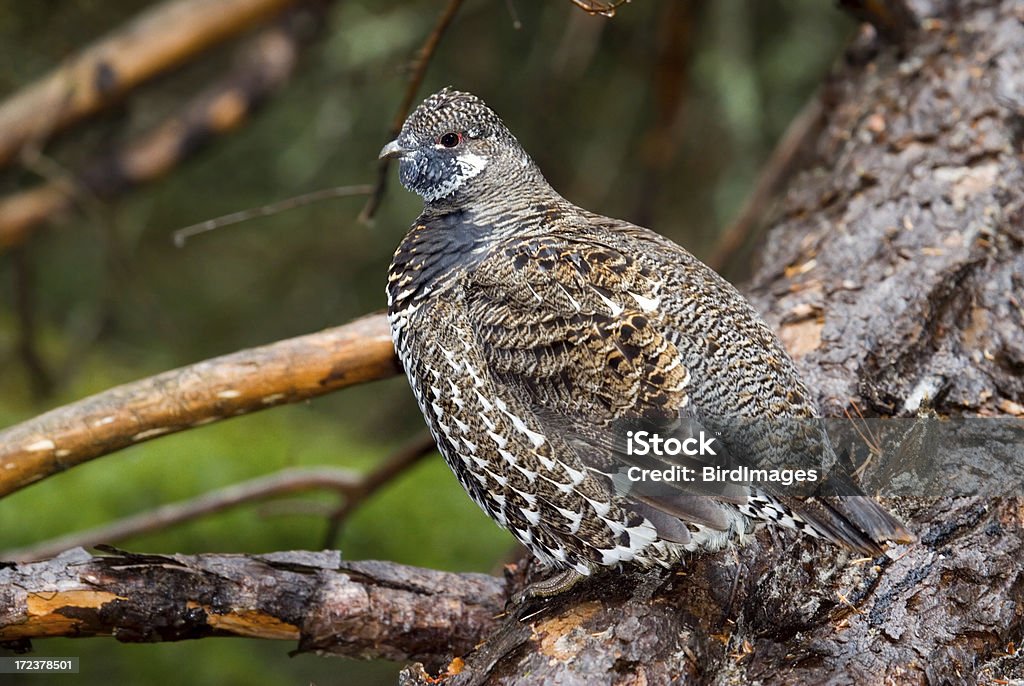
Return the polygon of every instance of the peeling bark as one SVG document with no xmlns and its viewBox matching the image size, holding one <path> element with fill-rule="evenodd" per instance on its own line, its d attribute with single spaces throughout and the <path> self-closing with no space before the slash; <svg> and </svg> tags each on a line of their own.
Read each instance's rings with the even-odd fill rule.
<svg viewBox="0 0 1024 686">
<path fill-rule="evenodd" d="M 337 552 L 291 552 L 262 555 L 138 555 L 119 552 L 94 557 L 79 547 L 47 561 L 0 568 L 0 643 L 24 646 L 26 639 L 56 636 L 112 636 L 123 642 L 173 641 L 218 636 L 238 636 L 299 641 L 299 650 L 362 657 L 427 660 L 436 665 L 439 656 L 469 652 L 480 636 L 490 632 L 505 600 L 503 581 L 485 575 L 448 573 L 383 562 L 343 562 Z"/>
</svg>

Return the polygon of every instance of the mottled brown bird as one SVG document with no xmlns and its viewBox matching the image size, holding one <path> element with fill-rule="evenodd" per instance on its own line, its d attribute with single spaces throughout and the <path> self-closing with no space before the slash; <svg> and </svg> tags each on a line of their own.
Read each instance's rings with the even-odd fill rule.
<svg viewBox="0 0 1024 686">
<path fill-rule="evenodd" d="M 828 472 L 837 461 L 806 387 L 778 339 L 736 289 L 684 249 L 653 231 L 578 208 L 555 192 L 500 118 L 475 95 L 444 89 L 423 102 L 380 156 L 399 158 L 401 183 L 424 198 L 424 209 L 396 251 L 388 276 L 388 308 L 395 346 L 420 407 L 445 459 L 472 499 L 543 561 L 562 573 L 532 588 L 535 595 L 554 594 L 601 568 L 626 563 L 669 566 L 686 551 L 720 549 L 750 531 L 755 520 L 773 522 L 868 553 L 879 553 L 883 542 L 911 538 L 899 522 L 845 479 L 833 478 L 839 489 L 801 497 L 778 486 L 735 479 L 726 483 L 638 482 L 636 468 L 723 466 L 784 467 L 797 459 Z M 645 429 L 685 439 L 706 431 L 719 442 L 715 456 L 634 455 L 626 442 L 630 431 Z"/>
</svg>

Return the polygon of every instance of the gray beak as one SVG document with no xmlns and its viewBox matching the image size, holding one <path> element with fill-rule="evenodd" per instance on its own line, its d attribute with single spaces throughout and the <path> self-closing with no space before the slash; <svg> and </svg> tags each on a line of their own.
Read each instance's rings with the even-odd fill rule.
<svg viewBox="0 0 1024 686">
<path fill-rule="evenodd" d="M 379 159 L 394 158 L 400 158 L 412 151 L 402 147 L 396 139 L 385 145 L 381 150 L 378 157 Z"/>
</svg>

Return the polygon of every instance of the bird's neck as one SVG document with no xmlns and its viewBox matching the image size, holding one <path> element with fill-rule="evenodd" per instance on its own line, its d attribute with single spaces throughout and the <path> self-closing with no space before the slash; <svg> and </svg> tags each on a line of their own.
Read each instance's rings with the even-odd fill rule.
<svg viewBox="0 0 1024 686">
<path fill-rule="evenodd" d="M 527 168 L 514 170 L 508 174 L 496 175 L 488 183 L 476 184 L 445 198 L 440 198 L 425 204 L 418 222 L 426 224 L 444 221 L 456 216 L 475 225 L 487 228 L 491 238 L 499 238 L 508 232 L 521 231 L 540 219 L 548 209 L 568 204 L 550 185 L 532 162 Z"/>
</svg>

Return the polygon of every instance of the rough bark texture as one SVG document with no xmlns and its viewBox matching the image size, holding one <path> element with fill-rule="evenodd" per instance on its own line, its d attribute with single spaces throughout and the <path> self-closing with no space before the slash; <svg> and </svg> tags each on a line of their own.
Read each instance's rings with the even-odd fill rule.
<svg viewBox="0 0 1024 686">
<path fill-rule="evenodd" d="M 124 642 L 172 641 L 217 636 L 240 636 L 299 641 L 299 649 L 359 657 L 436 660 L 439 655 L 467 653 L 479 638 L 492 630 L 505 598 L 504 582 L 486 575 L 447 573 L 384 562 L 342 562 L 337 552 L 290 552 L 265 555 L 135 555 L 118 552 L 96 557 L 79 548 L 47 561 L 0 568 L 0 643 L 27 648 L 27 639 L 51 636 L 113 636 Z"/>
<path fill-rule="evenodd" d="M 828 124 L 813 144 L 807 169 L 793 179 L 779 208 L 748 292 L 800 360 L 827 414 L 840 416 L 854 404 L 871 414 L 907 416 L 928 408 L 942 415 L 1019 415 L 1024 394 L 1024 178 L 1024 6 L 1018 1 L 935 2 L 918 31 L 897 46 L 863 32 L 823 95 Z M 511 619 L 467 660 L 453 684 L 656 684 L 987 683 L 1024 678 L 1024 657 L 1017 651 L 1024 634 L 1024 500 L 931 496 L 893 505 L 921 539 L 876 560 L 853 561 L 836 549 L 766 531 L 740 550 L 693 559 L 679 576 L 660 581 L 612 575 L 544 608 L 525 622 Z M 975 455 L 963 450 L 944 455 L 950 469 L 970 470 Z M 414 665 L 402 674 L 406 683 L 424 683 L 425 677 Z"/>
<path fill-rule="evenodd" d="M 781 216 L 765 245 L 751 294 L 796 354 L 802 355 L 808 380 L 829 414 L 839 414 L 855 398 L 883 415 L 907 415 L 928 404 L 941 413 L 1015 414 L 1024 391 L 1024 173 L 1021 162 L 1024 108 L 1024 7 L 1020 1 L 955 3 L 961 9 L 924 23 L 928 28 L 906 52 L 862 42 L 849 51 L 849 64 L 835 75 L 825 96 L 830 104 L 827 129 L 816 142 L 816 164 L 794 179 L 780 209 Z"/>
</svg>

